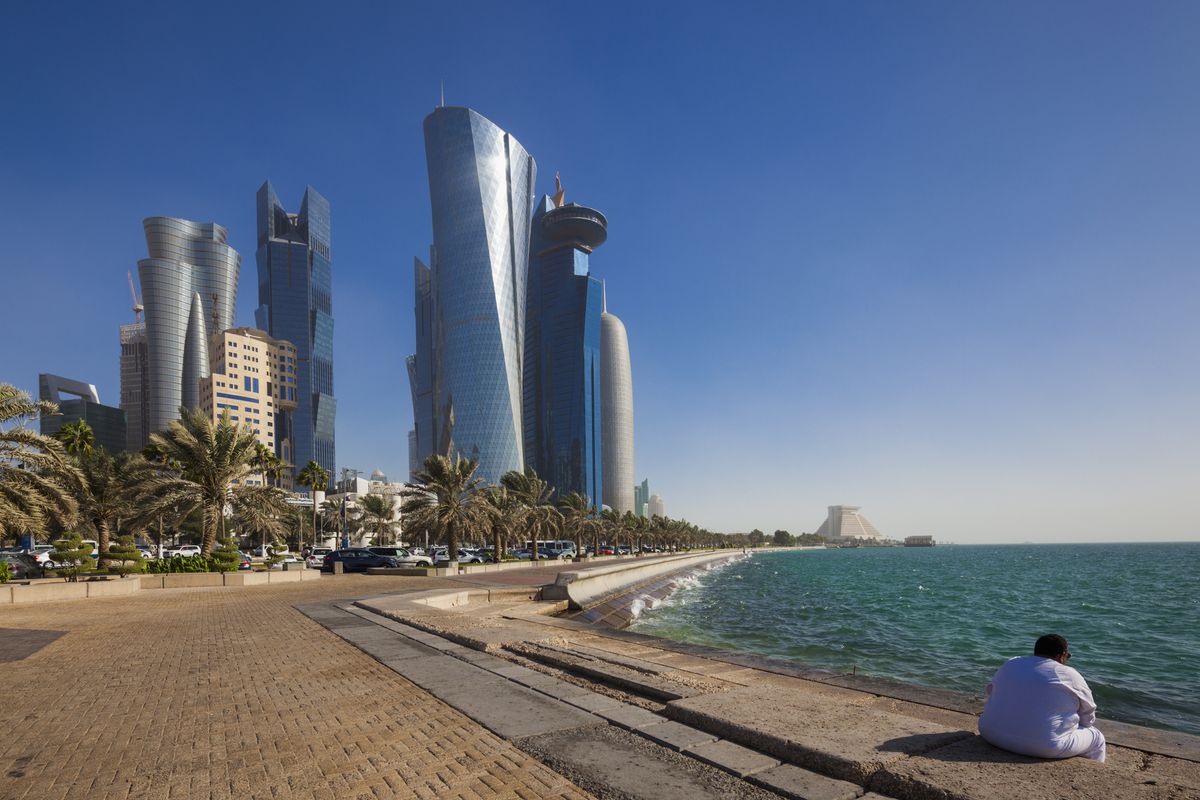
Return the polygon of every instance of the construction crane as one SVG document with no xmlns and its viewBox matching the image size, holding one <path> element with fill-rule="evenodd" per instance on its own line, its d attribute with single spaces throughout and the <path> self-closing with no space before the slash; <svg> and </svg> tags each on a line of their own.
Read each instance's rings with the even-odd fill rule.
<svg viewBox="0 0 1200 800">
<path fill-rule="evenodd" d="M 141 323 L 141 314 L 145 308 L 139 301 L 135 289 L 132 277 L 131 271 L 127 271 L 128 283 L 133 303 L 133 310 L 135 314 L 135 323 Z"/>
</svg>

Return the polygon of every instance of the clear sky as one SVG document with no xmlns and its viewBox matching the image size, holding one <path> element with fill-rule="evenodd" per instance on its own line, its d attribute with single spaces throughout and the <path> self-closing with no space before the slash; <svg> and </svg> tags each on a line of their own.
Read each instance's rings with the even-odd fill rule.
<svg viewBox="0 0 1200 800">
<path fill-rule="evenodd" d="M 125 273 L 146 256 L 141 218 L 165 214 L 225 224 L 243 260 L 237 322 L 254 323 L 255 190 L 269 177 L 292 212 L 309 183 L 332 201 L 338 467 L 404 475 L 412 413 L 403 358 L 413 350 L 412 258 L 427 254 L 431 233 L 421 124 L 444 81 L 447 104 L 471 106 L 513 134 L 538 160 L 540 193 L 560 170 L 569 197 L 607 214 L 611 238 L 591 259 L 631 337 L 638 474 L 665 498 L 667 512 L 716 530 L 815 531 L 830 504 L 857 504 L 886 536 L 926 533 L 959 542 L 1200 539 L 1200 271 L 1200 5 L 1193 3 L 463 3 L 293 3 L 9 3 L 0 35 L 0 325 L 0 377 L 35 392 L 38 371 L 96 382 L 104 402 L 118 402 L 118 325 L 132 320 Z"/>
</svg>

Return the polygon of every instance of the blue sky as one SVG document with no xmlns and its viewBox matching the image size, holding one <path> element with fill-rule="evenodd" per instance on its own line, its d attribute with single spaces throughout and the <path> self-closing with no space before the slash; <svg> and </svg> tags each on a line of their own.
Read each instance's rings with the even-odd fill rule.
<svg viewBox="0 0 1200 800">
<path fill-rule="evenodd" d="M 95 381 L 105 402 L 118 400 L 117 325 L 131 320 L 125 274 L 146 254 L 140 219 L 162 213 L 225 224 L 243 259 L 237 321 L 252 325 L 255 290 L 254 191 L 268 177 L 292 211 L 309 183 L 332 201 L 338 455 L 342 465 L 403 475 L 412 408 L 402 359 L 413 349 L 411 258 L 426 254 L 431 234 L 421 126 L 444 80 L 447 103 L 471 106 L 516 136 L 537 159 L 541 192 L 560 170 L 569 198 L 605 211 L 611 238 L 591 259 L 630 334 L 635 386 L 637 469 L 665 499 L 668 513 L 717 530 L 815 530 L 831 503 L 856 504 L 888 536 L 924 533 L 959 542 L 1197 539 L 1200 535 L 1198 377 L 1200 65 L 1200 8 L 1194 4 L 1014 3 L 638 4 L 294 4 L 20 4 L 8 9 L 0 41 L 0 271 L 5 289 L 0 377 L 35 392 L 38 371 Z"/>
</svg>

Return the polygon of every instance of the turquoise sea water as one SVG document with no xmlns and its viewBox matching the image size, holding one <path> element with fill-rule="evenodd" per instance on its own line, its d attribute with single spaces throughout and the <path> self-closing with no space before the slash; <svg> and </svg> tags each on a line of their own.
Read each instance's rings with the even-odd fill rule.
<svg viewBox="0 0 1200 800">
<path fill-rule="evenodd" d="M 979 695 L 997 667 L 1008 657 L 1030 653 L 1036 636 L 1052 631 L 1067 636 L 1073 656 L 1070 663 L 1088 679 L 1103 718 L 1200 734 L 1200 543 L 1160 544 L 945 546 L 930 548 L 873 548 L 762 553 L 687 581 L 667 602 L 644 611 L 631 629 L 641 633 L 792 660 L 816 667 L 858 672 Z"/>
</svg>

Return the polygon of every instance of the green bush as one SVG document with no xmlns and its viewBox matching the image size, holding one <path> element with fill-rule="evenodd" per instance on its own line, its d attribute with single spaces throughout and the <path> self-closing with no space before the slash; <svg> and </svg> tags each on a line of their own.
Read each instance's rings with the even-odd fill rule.
<svg viewBox="0 0 1200 800">
<path fill-rule="evenodd" d="M 196 573 L 215 571 L 215 566 L 210 558 L 202 555 L 186 556 L 175 556 L 155 561 L 149 563 L 147 571 L 153 574 Z"/>
<path fill-rule="evenodd" d="M 12 577 L 11 567 L 7 561 L 0 561 L 0 584 L 8 583 Z"/>
<path fill-rule="evenodd" d="M 238 570 L 241 562 L 241 554 L 233 539 L 228 537 L 220 540 L 220 546 L 215 549 L 210 557 L 210 564 L 218 571 L 222 573 Z"/>
<path fill-rule="evenodd" d="M 49 554 L 49 559 L 59 565 L 54 570 L 68 581 L 77 581 L 80 574 L 94 570 L 97 562 L 91 557 L 92 549 L 90 545 L 85 545 L 79 533 L 70 533 L 53 543 L 56 549 Z"/>
<path fill-rule="evenodd" d="M 117 566 L 110 566 L 108 571 L 123 576 L 144 572 L 144 561 L 141 553 L 137 548 L 131 535 L 119 536 L 115 544 L 110 545 L 109 550 L 102 554 L 102 560 L 110 562 L 120 562 Z"/>
</svg>

